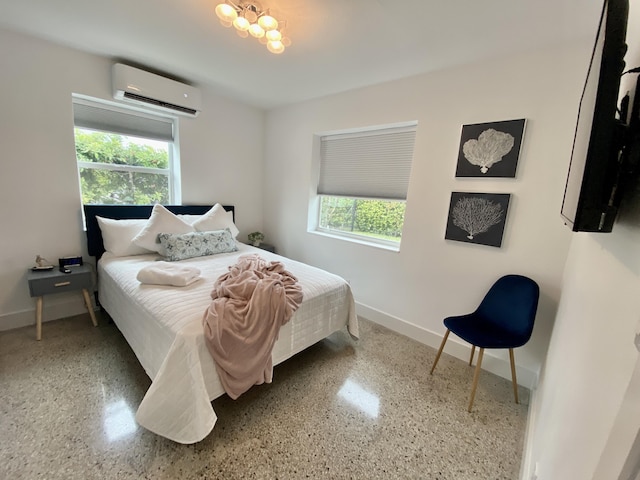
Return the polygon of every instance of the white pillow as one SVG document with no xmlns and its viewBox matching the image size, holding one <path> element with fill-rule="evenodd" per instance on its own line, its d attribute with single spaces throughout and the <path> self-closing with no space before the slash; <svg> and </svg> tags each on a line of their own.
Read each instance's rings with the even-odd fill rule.
<svg viewBox="0 0 640 480">
<path fill-rule="evenodd" d="M 138 255 L 152 252 L 131 242 L 144 227 L 148 220 L 146 219 L 124 219 L 118 220 L 96 216 L 100 228 L 102 233 L 103 244 L 106 251 L 116 256 L 121 256 Z"/>
<path fill-rule="evenodd" d="M 160 204 L 156 204 L 153 208 L 151 215 L 143 229 L 134 237 L 133 243 L 140 247 L 157 252 L 161 250 L 161 245 L 158 240 L 158 233 L 169 233 L 180 234 L 194 232 L 195 228 L 179 218 Z"/>
<path fill-rule="evenodd" d="M 202 216 L 203 215 L 185 214 L 178 214 L 177 217 L 191 225 L 193 225 L 195 221 L 199 220 Z"/>
<path fill-rule="evenodd" d="M 234 239 L 236 238 L 239 232 L 233 221 L 233 216 L 232 212 L 227 212 L 218 202 L 208 211 L 192 224 L 195 229 L 200 232 L 206 231 L 223 230 L 228 227 Z"/>
</svg>

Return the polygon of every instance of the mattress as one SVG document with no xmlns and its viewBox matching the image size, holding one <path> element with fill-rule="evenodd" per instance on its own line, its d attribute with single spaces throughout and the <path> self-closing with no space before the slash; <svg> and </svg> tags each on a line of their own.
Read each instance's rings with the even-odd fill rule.
<svg viewBox="0 0 640 480">
<path fill-rule="evenodd" d="M 179 264 L 193 266 L 201 270 L 201 279 L 185 287 L 141 284 L 136 278 L 138 270 L 161 258 L 155 254 L 124 257 L 115 257 L 105 254 L 98 263 L 99 295 L 101 305 L 109 314 L 131 347 L 152 382 L 136 413 L 136 421 L 148 430 L 177 442 L 186 444 L 199 442 L 213 430 L 217 418 L 210 401 L 225 393 L 218 377 L 214 362 L 204 342 L 202 318 L 211 301 L 210 294 L 215 280 L 237 262 L 239 256 L 255 252 L 267 260 L 281 261 L 291 273 L 297 277 L 303 291 L 303 301 L 289 322 L 282 327 L 272 353 L 273 364 L 276 365 L 345 326 L 354 338 L 358 338 L 358 324 L 352 292 L 347 282 L 340 277 L 314 267 L 247 245 L 239 243 L 237 252 L 184 260 Z"/>
</svg>

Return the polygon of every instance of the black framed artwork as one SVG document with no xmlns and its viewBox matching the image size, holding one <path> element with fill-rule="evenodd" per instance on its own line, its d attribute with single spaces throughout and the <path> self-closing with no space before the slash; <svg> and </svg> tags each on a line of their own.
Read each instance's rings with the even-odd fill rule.
<svg viewBox="0 0 640 480">
<path fill-rule="evenodd" d="M 501 247 L 510 198 L 511 194 L 480 193 L 452 192 L 445 235 L 445 239 L 453 240 L 462 242 L 479 244 L 496 247 Z"/>
<path fill-rule="evenodd" d="M 496 177 L 511 178 L 515 177 L 517 165 L 524 135 L 525 119 L 512 120 L 484 123 L 479 124 L 463 125 L 460 142 L 456 172 L 456 177 Z"/>
</svg>

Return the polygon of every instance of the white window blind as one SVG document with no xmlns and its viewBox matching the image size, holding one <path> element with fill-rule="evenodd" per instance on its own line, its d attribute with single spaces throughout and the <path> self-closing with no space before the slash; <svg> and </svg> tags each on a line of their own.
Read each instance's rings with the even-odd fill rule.
<svg viewBox="0 0 640 480">
<path fill-rule="evenodd" d="M 87 128 L 95 130 L 115 133 L 171 142 L 174 138 L 173 129 L 173 120 L 169 118 L 148 115 L 134 111 L 124 111 L 115 107 L 98 105 L 75 101 L 73 106 L 74 114 L 74 123 L 76 127 Z"/>
<path fill-rule="evenodd" d="M 416 125 L 395 127 L 350 133 L 323 136 L 320 140 L 320 173 L 317 194 L 326 195 L 406 200 L 415 141 Z"/>
</svg>

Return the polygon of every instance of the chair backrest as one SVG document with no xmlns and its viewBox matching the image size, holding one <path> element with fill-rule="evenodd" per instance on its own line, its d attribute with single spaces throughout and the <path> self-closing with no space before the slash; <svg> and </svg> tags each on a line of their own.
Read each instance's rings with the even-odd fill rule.
<svg viewBox="0 0 640 480">
<path fill-rule="evenodd" d="M 530 278 L 520 275 L 507 275 L 498 279 L 486 294 L 476 312 L 486 321 L 501 331 L 506 332 L 514 344 L 514 348 L 525 344 L 530 338 L 533 328 L 539 297 L 539 285 Z"/>
</svg>

